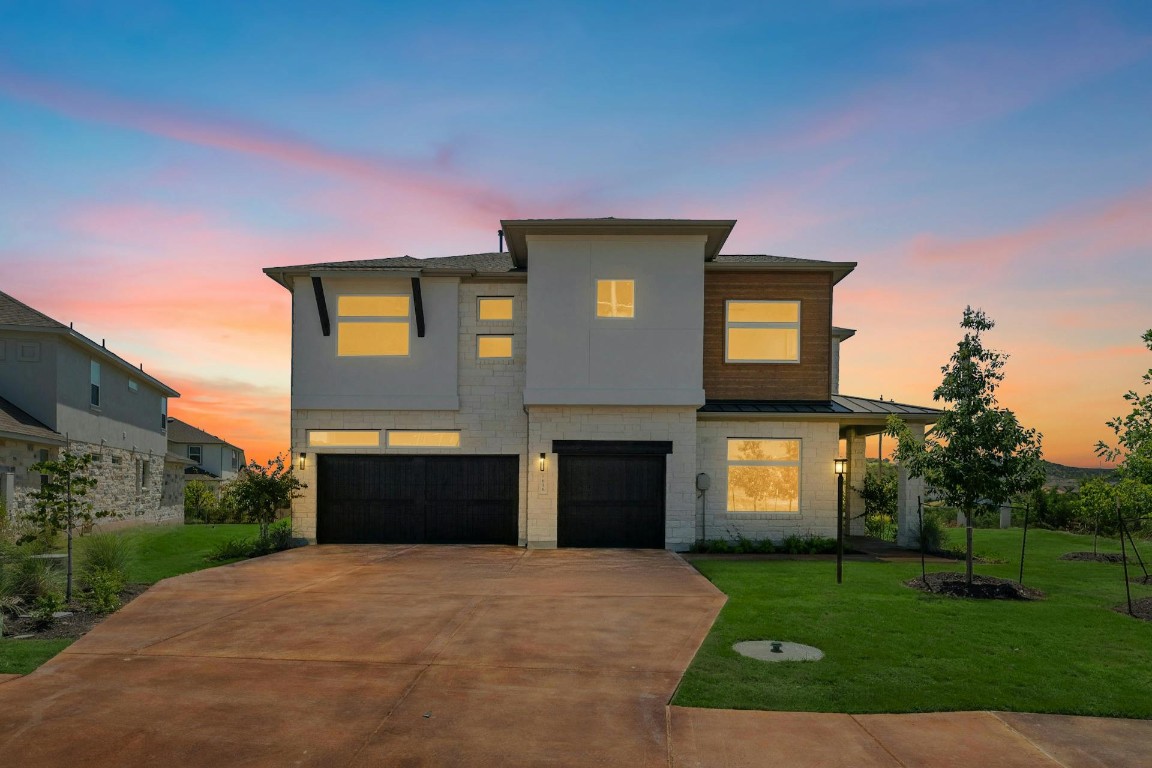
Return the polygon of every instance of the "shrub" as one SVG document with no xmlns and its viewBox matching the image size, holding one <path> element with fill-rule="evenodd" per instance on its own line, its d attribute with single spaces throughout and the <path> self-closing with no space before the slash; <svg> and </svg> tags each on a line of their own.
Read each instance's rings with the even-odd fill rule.
<svg viewBox="0 0 1152 768">
<path fill-rule="evenodd" d="M 82 585 L 91 588 L 90 576 L 96 574 L 101 580 L 110 574 L 119 579 L 122 585 L 127 582 L 133 559 L 132 543 L 127 537 L 106 533 L 89 535 L 83 539 L 81 544 L 78 571 Z"/>
<path fill-rule="evenodd" d="M 25 547 L 11 547 L 2 557 L 0 576 L 0 594 L 21 598 L 26 603 L 32 603 L 44 596 L 59 596 L 62 591 L 63 574 L 51 561 L 31 556 L 31 551 Z"/>
<path fill-rule="evenodd" d="M 255 546 L 255 540 L 245 537 L 240 537 L 223 541 L 215 545 L 205 558 L 210 561 L 236 560 L 251 557 Z"/>
<path fill-rule="evenodd" d="M 45 594 L 36 599 L 32 613 L 33 620 L 37 628 L 44 628 L 52 625 L 55 621 L 55 613 L 62 610 L 64 606 L 63 598 L 57 593 L 55 594 Z"/>
<path fill-rule="evenodd" d="M 90 569 L 84 576 L 87 587 L 86 602 L 93 611 L 103 614 L 110 613 L 118 609 L 121 604 L 120 594 L 126 584 L 120 573 L 112 571 L 99 569 Z"/>
</svg>

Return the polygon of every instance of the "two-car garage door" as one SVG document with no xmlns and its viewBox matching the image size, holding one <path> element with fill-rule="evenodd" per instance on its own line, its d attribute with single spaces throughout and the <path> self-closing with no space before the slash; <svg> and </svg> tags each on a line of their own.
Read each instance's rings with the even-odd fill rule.
<svg viewBox="0 0 1152 768">
<path fill-rule="evenodd" d="M 317 542 L 322 543 L 454 543 L 517 544 L 518 535 L 518 456 L 363 455 L 320 455 L 317 467 Z"/>
</svg>

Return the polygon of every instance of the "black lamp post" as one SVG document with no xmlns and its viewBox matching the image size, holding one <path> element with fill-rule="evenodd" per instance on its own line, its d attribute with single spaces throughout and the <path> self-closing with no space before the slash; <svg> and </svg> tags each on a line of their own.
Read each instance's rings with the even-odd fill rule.
<svg viewBox="0 0 1152 768">
<path fill-rule="evenodd" d="M 837 480 L 837 552 L 836 579 L 838 584 L 842 583 L 843 544 L 844 540 L 843 509 L 844 483 L 844 477 L 847 467 L 847 458 L 837 458 L 834 463 Z"/>
</svg>

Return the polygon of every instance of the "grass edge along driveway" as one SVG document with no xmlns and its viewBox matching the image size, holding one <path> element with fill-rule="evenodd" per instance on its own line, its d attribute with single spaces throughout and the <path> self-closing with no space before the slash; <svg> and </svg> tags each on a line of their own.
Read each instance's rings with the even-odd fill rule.
<svg viewBox="0 0 1152 768">
<path fill-rule="evenodd" d="M 1141 718 L 1152 718 L 1152 625 L 1111 610 L 1125 601 L 1121 566 L 1057 560 L 1062 552 L 1091 550 L 1091 537 L 1033 529 L 1029 534 L 1024 583 L 1045 591 L 1047 599 L 1033 603 L 965 600 L 927 595 L 902 585 L 919 574 L 919 563 L 846 563 L 844 584 L 836 585 L 833 561 L 749 561 L 699 560 L 693 564 L 730 598 L 681 683 L 673 704 L 688 707 L 858 713 L 993 710 Z M 825 651 L 826 659 L 815 663 L 768 664 L 739 656 L 730 648 L 736 641 L 775 638 L 813 645 Z M 1020 529 L 976 531 L 976 553 L 1008 561 L 1002 564 L 977 564 L 976 573 L 1016 578 L 1019 565 Z M 1132 585 L 1133 598 L 1152 596 L 1152 587 Z M 1119 551 L 1118 541 L 1101 541 L 1101 551 Z M 928 570 L 963 570 L 958 565 L 928 565 Z M 1152 545 L 1141 545 L 1147 563 Z"/>
</svg>

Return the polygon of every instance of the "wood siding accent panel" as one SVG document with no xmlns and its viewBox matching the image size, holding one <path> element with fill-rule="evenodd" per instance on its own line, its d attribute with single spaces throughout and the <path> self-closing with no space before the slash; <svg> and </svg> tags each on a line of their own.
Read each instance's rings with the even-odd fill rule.
<svg viewBox="0 0 1152 768">
<path fill-rule="evenodd" d="M 705 276 L 703 381 L 706 397 L 710 399 L 739 400 L 828 400 L 830 396 L 832 276 L 829 272 L 709 272 Z M 797 300 L 801 302 L 799 363 L 725 363 L 725 304 L 726 300 Z"/>
</svg>

